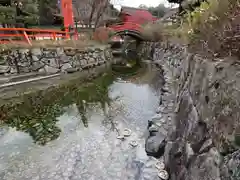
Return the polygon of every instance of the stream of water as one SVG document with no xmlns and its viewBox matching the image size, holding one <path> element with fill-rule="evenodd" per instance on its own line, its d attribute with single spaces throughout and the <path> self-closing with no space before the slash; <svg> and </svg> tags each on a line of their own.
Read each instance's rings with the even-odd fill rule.
<svg viewBox="0 0 240 180">
<path fill-rule="evenodd" d="M 0 179 L 5 180 L 106 180 L 150 180 L 159 179 L 157 175 L 157 171 L 154 166 L 156 161 L 152 158 L 146 156 L 144 144 L 145 132 L 147 125 L 147 121 L 154 115 L 159 103 L 159 89 L 158 74 L 156 69 L 152 68 L 146 72 L 131 78 L 124 79 L 118 78 L 111 83 L 107 89 L 107 94 L 111 101 L 107 104 L 105 101 L 102 109 L 102 103 L 89 102 L 89 106 L 85 107 L 85 111 L 84 120 L 79 109 L 78 104 L 74 101 L 62 107 L 54 121 L 59 133 L 57 137 L 42 144 L 35 143 L 36 139 L 29 135 L 32 132 L 20 131 L 21 127 L 17 128 L 7 126 L 2 129 L 0 135 Z M 126 127 L 132 131 L 131 135 L 123 140 L 117 138 L 122 132 Z M 135 140 L 138 144 L 135 148 L 129 143 Z M 50 127 L 47 132 L 51 132 Z M 30 127 L 35 127 L 35 124 Z"/>
</svg>

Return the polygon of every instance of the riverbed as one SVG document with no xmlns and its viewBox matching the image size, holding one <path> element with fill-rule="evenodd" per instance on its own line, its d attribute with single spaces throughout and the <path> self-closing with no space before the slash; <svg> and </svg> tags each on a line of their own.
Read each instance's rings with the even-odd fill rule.
<svg viewBox="0 0 240 180">
<path fill-rule="evenodd" d="M 96 101 L 88 101 L 91 97 L 86 100 L 81 100 L 81 105 L 84 110 L 84 117 L 77 102 L 72 101 L 66 105 L 60 107 L 58 106 L 52 109 L 58 108 L 55 119 L 57 136 L 43 143 L 38 143 L 37 138 L 23 128 L 17 128 L 12 125 L 4 127 L 0 135 L 0 179 L 7 180 L 110 180 L 152 180 L 159 179 L 157 175 L 157 171 L 155 167 L 156 159 L 147 156 L 145 152 L 144 141 L 146 133 L 147 122 L 155 113 L 159 103 L 159 87 L 162 83 L 158 80 L 160 75 L 155 67 L 152 67 L 142 73 L 126 78 L 119 77 L 113 80 L 107 87 L 107 97 L 108 101 L 94 102 Z M 125 128 L 131 130 L 131 135 L 123 140 L 118 138 L 123 132 Z M 137 142 L 137 147 L 130 144 L 135 141 Z M 52 126 L 47 131 L 51 132 Z M 31 128 L 36 126 L 34 123 Z"/>
</svg>

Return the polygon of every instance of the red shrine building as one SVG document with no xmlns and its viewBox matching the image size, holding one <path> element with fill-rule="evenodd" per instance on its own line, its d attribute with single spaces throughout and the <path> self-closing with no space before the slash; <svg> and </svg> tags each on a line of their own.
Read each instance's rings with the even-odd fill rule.
<svg viewBox="0 0 240 180">
<path fill-rule="evenodd" d="M 130 7 L 122 6 L 119 17 L 120 17 L 122 22 L 132 22 L 138 24 L 145 24 L 145 23 L 157 20 L 148 10 L 140 8 L 136 8 Z"/>
</svg>

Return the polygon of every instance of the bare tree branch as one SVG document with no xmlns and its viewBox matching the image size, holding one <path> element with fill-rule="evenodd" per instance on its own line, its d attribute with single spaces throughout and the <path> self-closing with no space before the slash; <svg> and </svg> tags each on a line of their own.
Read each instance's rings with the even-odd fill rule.
<svg viewBox="0 0 240 180">
<path fill-rule="evenodd" d="M 87 25 L 90 27 L 93 23 L 96 25 L 97 25 L 99 21 L 101 16 L 104 14 L 106 9 L 110 3 L 110 0 L 75 0 L 73 10 L 74 8 L 74 15 L 76 20 L 82 24 Z"/>
<path fill-rule="evenodd" d="M 96 28 L 98 24 L 101 17 L 103 17 L 103 15 L 106 11 L 107 7 L 109 3 L 109 0 L 102 0 L 104 1 L 102 5 L 100 7 L 97 12 L 96 20 L 95 21 L 95 26 Z"/>
</svg>

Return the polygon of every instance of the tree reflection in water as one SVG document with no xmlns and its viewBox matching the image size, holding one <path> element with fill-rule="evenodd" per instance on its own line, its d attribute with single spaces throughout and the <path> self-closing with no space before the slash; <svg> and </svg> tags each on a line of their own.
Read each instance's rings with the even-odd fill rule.
<svg viewBox="0 0 240 180">
<path fill-rule="evenodd" d="M 0 107 L 0 118 L 3 124 L 13 127 L 20 131 L 28 133 L 33 139 L 37 143 L 43 145 L 50 141 L 55 139 L 59 137 L 61 130 L 56 126 L 57 118 L 64 113 L 64 107 L 68 106 L 72 104 L 76 104 L 80 115 L 82 120 L 85 127 L 88 127 L 88 123 L 86 115 L 86 110 L 91 103 L 100 103 L 103 110 L 106 108 L 105 104 L 110 104 L 110 99 L 108 96 L 108 89 L 109 85 L 113 83 L 114 78 L 111 73 L 107 73 L 94 80 L 90 82 L 85 82 L 83 86 L 80 81 L 76 81 L 57 87 L 22 96 L 19 102 L 12 102 L 4 105 Z"/>
</svg>

